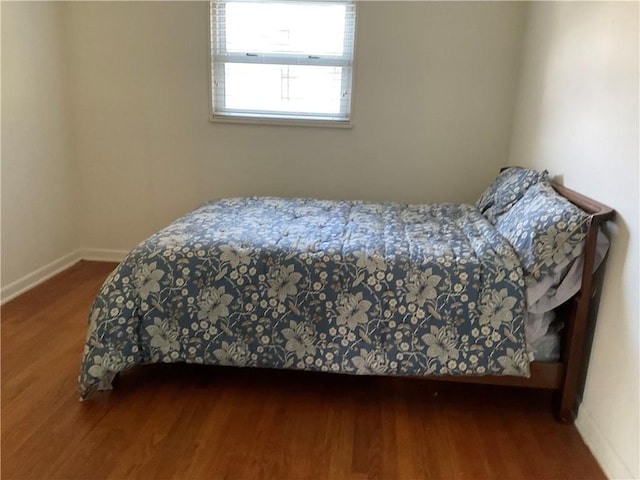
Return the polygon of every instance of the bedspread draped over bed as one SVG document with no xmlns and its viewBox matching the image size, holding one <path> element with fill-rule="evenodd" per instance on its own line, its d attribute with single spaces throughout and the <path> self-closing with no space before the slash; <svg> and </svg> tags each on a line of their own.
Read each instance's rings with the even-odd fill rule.
<svg viewBox="0 0 640 480">
<path fill-rule="evenodd" d="M 473 205 L 411 205 L 268 198 L 223 199 L 204 205 L 138 245 L 105 281 L 90 312 L 88 334 L 80 376 L 80 392 L 83 397 L 93 389 L 108 389 L 115 374 L 135 365 L 153 362 L 179 362 L 313 370 L 357 374 L 406 375 L 529 375 L 524 333 L 525 289 L 520 261 L 510 245 Z"/>
</svg>

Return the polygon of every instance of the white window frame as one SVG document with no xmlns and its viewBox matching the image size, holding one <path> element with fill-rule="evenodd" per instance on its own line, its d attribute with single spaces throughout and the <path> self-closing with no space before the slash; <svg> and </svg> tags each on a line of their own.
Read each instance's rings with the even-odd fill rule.
<svg viewBox="0 0 640 480">
<path fill-rule="evenodd" d="M 255 54 L 251 52 L 240 53 L 219 51 L 218 46 L 223 43 L 224 35 L 216 29 L 218 8 L 224 7 L 224 1 L 219 6 L 217 0 L 211 0 L 210 5 L 209 28 L 210 39 L 209 44 L 209 95 L 210 121 L 215 122 L 251 124 L 262 124 L 296 126 L 313 126 L 343 128 L 352 128 L 354 93 L 353 89 L 354 81 L 356 40 L 357 4 L 356 0 L 304 0 L 314 3 L 337 4 L 349 4 L 354 10 L 353 50 L 342 56 L 312 56 L 305 54 Z M 253 114 L 227 111 L 223 108 L 216 111 L 215 99 L 216 95 L 216 79 L 218 75 L 224 75 L 224 70 L 214 68 L 217 59 L 232 63 L 284 64 L 297 65 L 332 66 L 340 66 L 344 67 L 342 78 L 342 91 L 349 90 L 349 100 L 343 104 L 348 118 L 335 117 L 328 115 L 289 115 L 278 112 L 264 112 Z M 239 0 L 249 2 L 259 2 L 262 0 Z"/>
</svg>

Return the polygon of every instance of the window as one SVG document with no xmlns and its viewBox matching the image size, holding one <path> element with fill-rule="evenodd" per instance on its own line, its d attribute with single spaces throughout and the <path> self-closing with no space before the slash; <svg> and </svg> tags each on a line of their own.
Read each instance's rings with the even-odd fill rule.
<svg viewBox="0 0 640 480">
<path fill-rule="evenodd" d="M 303 1 L 219 0 L 211 3 L 211 58 L 212 118 L 242 121 L 268 121 L 276 123 L 300 123 L 332 125 L 349 125 L 350 119 L 355 21 L 355 3 L 343 0 Z"/>
</svg>

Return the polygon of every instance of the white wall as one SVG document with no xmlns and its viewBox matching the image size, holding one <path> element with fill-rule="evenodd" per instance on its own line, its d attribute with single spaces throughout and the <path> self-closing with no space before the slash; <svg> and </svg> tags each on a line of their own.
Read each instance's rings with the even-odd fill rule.
<svg viewBox="0 0 640 480">
<path fill-rule="evenodd" d="M 73 147 L 69 97 L 69 83 L 67 78 L 64 43 L 61 32 L 61 6 L 53 3 L 34 3 L 2 2 L 2 136 L 1 195 L 2 241 L 2 296 L 12 295 L 22 288 L 25 277 L 29 277 L 24 285 L 38 279 L 29 276 L 37 271 L 45 275 L 72 262 L 79 245 L 76 223 Z"/>
<path fill-rule="evenodd" d="M 82 188 L 81 235 L 84 248 L 128 250 L 145 237 L 206 200 L 226 196 L 262 194 L 407 201 L 412 202 L 474 201 L 507 159 L 511 117 L 514 105 L 518 59 L 525 5 L 506 3 L 363 2 L 359 3 L 353 129 L 312 128 L 216 124 L 208 122 L 208 4 L 184 2 L 94 3 L 68 5 L 78 158 Z"/>
<path fill-rule="evenodd" d="M 612 233 L 612 246 L 607 268 L 584 399 L 577 422 L 579 430 L 608 475 L 614 478 L 638 478 L 640 474 L 638 454 L 640 450 L 638 416 L 640 405 L 639 386 L 639 254 L 640 235 L 639 224 L 639 94 L 638 3 L 537 3 L 531 6 L 523 53 L 523 65 L 509 163 L 539 168 L 562 175 L 566 185 L 605 203 L 617 210 L 617 218 Z"/>
</svg>

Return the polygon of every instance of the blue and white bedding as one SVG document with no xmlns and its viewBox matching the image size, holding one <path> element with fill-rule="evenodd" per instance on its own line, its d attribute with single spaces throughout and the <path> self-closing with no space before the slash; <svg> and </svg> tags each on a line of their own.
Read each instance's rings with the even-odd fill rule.
<svg viewBox="0 0 640 480">
<path fill-rule="evenodd" d="M 524 330 L 525 284 L 520 260 L 511 245 L 473 205 L 410 205 L 269 198 L 243 198 L 214 201 L 183 217 L 137 246 L 105 281 L 90 312 L 88 333 L 78 385 L 82 396 L 95 389 L 109 389 L 115 374 L 136 365 L 154 362 L 180 362 L 309 370 L 357 374 L 396 375 L 530 375 Z"/>
</svg>

